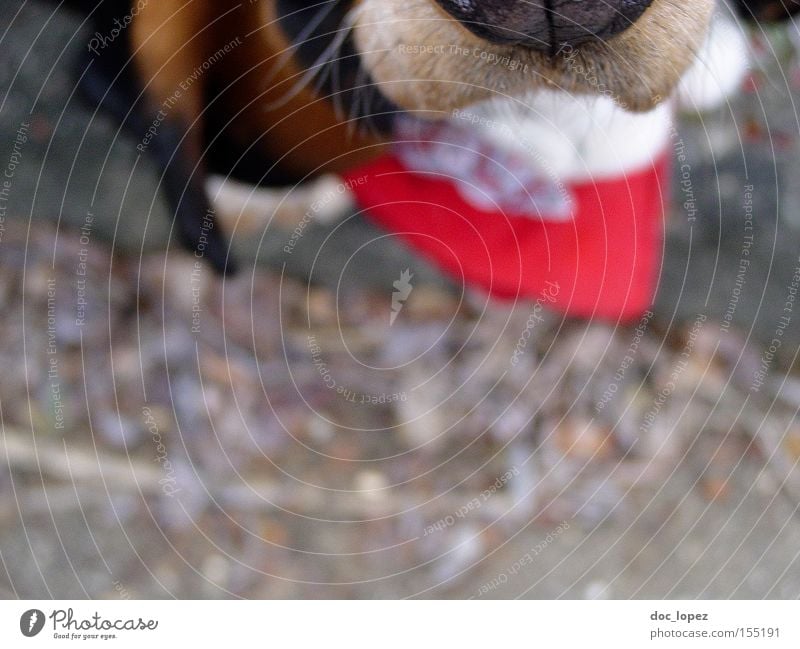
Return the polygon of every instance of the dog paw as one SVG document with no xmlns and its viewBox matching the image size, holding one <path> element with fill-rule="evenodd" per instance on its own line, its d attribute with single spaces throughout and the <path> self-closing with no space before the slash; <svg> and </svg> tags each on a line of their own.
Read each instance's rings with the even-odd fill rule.
<svg viewBox="0 0 800 649">
<path fill-rule="evenodd" d="M 261 232 L 267 227 L 275 227 L 284 230 L 292 230 L 299 225 L 313 221 L 323 224 L 333 224 L 350 214 L 355 203 L 350 191 L 336 175 L 326 175 L 309 182 L 292 186 L 267 188 L 252 185 L 216 175 L 210 175 L 206 181 L 206 191 L 221 224 L 232 237 L 250 235 Z"/>
</svg>

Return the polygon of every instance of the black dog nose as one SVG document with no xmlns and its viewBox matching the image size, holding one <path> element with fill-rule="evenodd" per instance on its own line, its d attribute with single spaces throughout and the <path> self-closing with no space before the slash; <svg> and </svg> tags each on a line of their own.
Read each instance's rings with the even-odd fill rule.
<svg viewBox="0 0 800 649">
<path fill-rule="evenodd" d="M 630 27 L 650 5 L 653 0 L 437 0 L 441 7 L 476 35 L 490 42 L 519 44 L 537 50 L 554 52 L 565 45 L 578 45 L 587 41 L 608 39 Z"/>
</svg>

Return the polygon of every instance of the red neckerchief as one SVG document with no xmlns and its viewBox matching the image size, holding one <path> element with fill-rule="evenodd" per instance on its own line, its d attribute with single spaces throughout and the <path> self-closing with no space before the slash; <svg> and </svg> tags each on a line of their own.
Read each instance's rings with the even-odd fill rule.
<svg viewBox="0 0 800 649">
<path fill-rule="evenodd" d="M 436 155 L 429 142 L 414 142 L 412 153 L 401 149 L 349 172 L 345 179 L 370 220 L 398 236 L 416 252 L 434 263 L 457 283 L 482 290 L 500 299 L 546 300 L 549 306 L 567 315 L 616 321 L 636 320 L 652 304 L 661 260 L 663 217 L 668 189 L 668 162 L 666 152 L 652 164 L 621 176 L 561 184 L 557 189 L 568 200 L 559 202 L 543 180 L 510 168 L 511 162 L 471 147 L 449 145 L 446 174 L 426 162 L 426 148 Z M 432 143 L 441 150 L 444 142 Z"/>
</svg>

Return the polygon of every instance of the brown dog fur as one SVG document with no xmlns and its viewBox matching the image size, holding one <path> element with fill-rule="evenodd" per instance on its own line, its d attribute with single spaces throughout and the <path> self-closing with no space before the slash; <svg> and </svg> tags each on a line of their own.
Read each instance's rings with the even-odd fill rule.
<svg viewBox="0 0 800 649">
<path fill-rule="evenodd" d="M 184 91 L 175 105 L 175 115 L 190 127 L 191 153 L 199 158 L 202 146 L 200 135 L 206 114 L 206 90 L 209 84 L 224 88 L 224 94 L 212 109 L 221 112 L 230 125 L 229 132 L 244 146 L 254 142 L 268 155 L 281 162 L 282 168 L 299 175 L 340 171 L 374 155 L 380 142 L 351 128 L 337 116 L 332 105 L 307 86 L 300 87 L 304 72 L 288 53 L 288 42 L 278 26 L 272 2 L 246 3 L 223 0 L 210 3 L 205 0 L 161 0 L 148 4 L 137 16 L 132 27 L 132 45 L 139 77 L 154 108 L 184 86 L 195 70 L 227 44 L 232 44 L 230 50 Z"/>
</svg>

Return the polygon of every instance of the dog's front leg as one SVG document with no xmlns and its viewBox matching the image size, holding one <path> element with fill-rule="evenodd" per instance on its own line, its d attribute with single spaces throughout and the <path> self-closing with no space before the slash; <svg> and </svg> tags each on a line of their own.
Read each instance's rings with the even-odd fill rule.
<svg viewBox="0 0 800 649">
<path fill-rule="evenodd" d="M 179 239 L 199 256 L 206 258 L 217 270 L 229 272 L 233 270 L 227 242 L 216 226 L 215 215 L 205 194 L 203 154 L 203 111 L 205 90 L 214 61 L 215 25 L 225 12 L 225 3 L 210 3 L 203 0 L 174 1 L 162 0 L 149 3 L 138 12 L 131 27 L 131 48 L 139 84 L 143 90 L 145 111 L 152 115 L 151 134 L 147 144 L 148 152 L 161 167 L 163 187 L 174 216 Z"/>
</svg>

